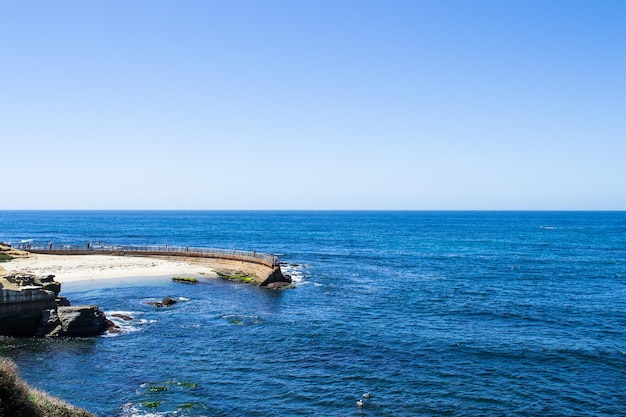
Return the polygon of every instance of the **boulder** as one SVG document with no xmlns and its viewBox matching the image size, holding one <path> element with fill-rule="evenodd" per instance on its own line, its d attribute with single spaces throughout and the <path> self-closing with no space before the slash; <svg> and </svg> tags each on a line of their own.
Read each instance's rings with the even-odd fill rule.
<svg viewBox="0 0 626 417">
<path fill-rule="evenodd" d="M 171 306 L 177 303 L 177 301 L 169 297 L 165 297 L 161 302 L 148 302 L 147 304 L 157 307 Z"/>
<path fill-rule="evenodd" d="M 265 287 L 268 289 L 272 289 L 276 290 L 281 289 L 286 289 L 293 288 L 293 285 L 289 282 L 282 281 L 278 282 L 274 282 L 270 283 Z"/>
<path fill-rule="evenodd" d="M 169 297 L 165 297 L 162 301 L 162 305 L 165 306 L 169 306 L 173 305 L 177 303 L 177 301 Z"/>
<path fill-rule="evenodd" d="M 107 318 L 106 323 L 108 333 L 120 333 L 122 332 L 121 328 L 112 321 L 108 319 Z"/>
<path fill-rule="evenodd" d="M 62 325 L 64 335 L 72 337 L 87 337 L 99 335 L 105 332 L 108 326 L 105 314 L 95 305 L 88 305 L 86 306 L 66 306 L 58 307 L 57 312 Z"/>
</svg>

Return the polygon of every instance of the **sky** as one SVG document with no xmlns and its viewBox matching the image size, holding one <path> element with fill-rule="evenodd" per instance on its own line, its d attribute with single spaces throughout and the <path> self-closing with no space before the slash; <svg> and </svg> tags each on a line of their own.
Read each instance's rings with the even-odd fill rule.
<svg viewBox="0 0 626 417">
<path fill-rule="evenodd" d="M 165 1 L 153 0 L 61 1 L 0 0 L 0 161 L 6 184 L 0 189 L 0 209 L 383 210 L 626 210 L 626 1 L 344 0 Z"/>
</svg>

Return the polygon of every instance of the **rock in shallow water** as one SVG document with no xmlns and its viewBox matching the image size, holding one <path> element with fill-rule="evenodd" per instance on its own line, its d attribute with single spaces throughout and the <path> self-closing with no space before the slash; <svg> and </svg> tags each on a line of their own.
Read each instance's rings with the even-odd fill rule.
<svg viewBox="0 0 626 417">
<path fill-rule="evenodd" d="M 169 297 L 165 297 L 161 302 L 148 302 L 147 304 L 157 307 L 171 306 L 177 303 L 177 301 Z"/>
<path fill-rule="evenodd" d="M 86 306 L 80 306 L 58 307 L 57 312 L 59 318 L 63 329 L 63 335 L 73 337 L 88 337 L 102 334 L 107 330 L 108 326 L 107 320 L 105 314 L 95 305 L 88 305 Z"/>
</svg>

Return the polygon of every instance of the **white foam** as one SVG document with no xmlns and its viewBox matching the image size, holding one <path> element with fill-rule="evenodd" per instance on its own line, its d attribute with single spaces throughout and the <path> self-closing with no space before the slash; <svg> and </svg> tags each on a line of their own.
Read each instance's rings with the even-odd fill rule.
<svg viewBox="0 0 626 417">
<path fill-rule="evenodd" d="M 108 319 L 112 321 L 118 328 L 118 332 L 104 334 L 105 337 L 115 337 L 122 334 L 140 331 L 145 325 L 149 325 L 157 322 L 157 320 L 149 319 L 143 319 L 138 317 L 142 313 L 133 311 L 109 311 L 105 313 Z M 121 318 L 113 316 L 113 314 L 118 314 L 128 316 L 133 318 L 133 320 L 125 320 Z"/>
<path fill-rule="evenodd" d="M 298 285 L 302 285 L 308 283 L 305 281 L 304 270 L 307 265 L 283 264 L 282 263 L 281 268 L 283 274 L 291 276 L 293 284 Z"/>
<path fill-rule="evenodd" d="M 171 413 L 166 412 L 146 411 L 138 409 L 135 405 L 131 404 L 125 404 L 122 408 L 122 412 L 121 417 L 160 417 L 168 415 L 171 415 Z"/>
</svg>

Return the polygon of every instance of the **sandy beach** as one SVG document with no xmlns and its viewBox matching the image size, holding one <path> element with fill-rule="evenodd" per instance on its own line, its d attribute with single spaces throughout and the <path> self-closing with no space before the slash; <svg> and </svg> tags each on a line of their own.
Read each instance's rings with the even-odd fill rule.
<svg viewBox="0 0 626 417">
<path fill-rule="evenodd" d="M 202 263 L 182 260 L 170 260 L 145 257 L 130 257 L 99 255 L 54 255 L 32 254 L 28 257 L 16 258 L 0 266 L 9 271 L 17 271 L 37 275 L 52 274 L 56 276 L 55 280 L 59 282 L 68 282 L 122 278 L 170 276 L 189 276 L 202 275 L 212 277 L 218 277 L 209 266 Z"/>
</svg>

